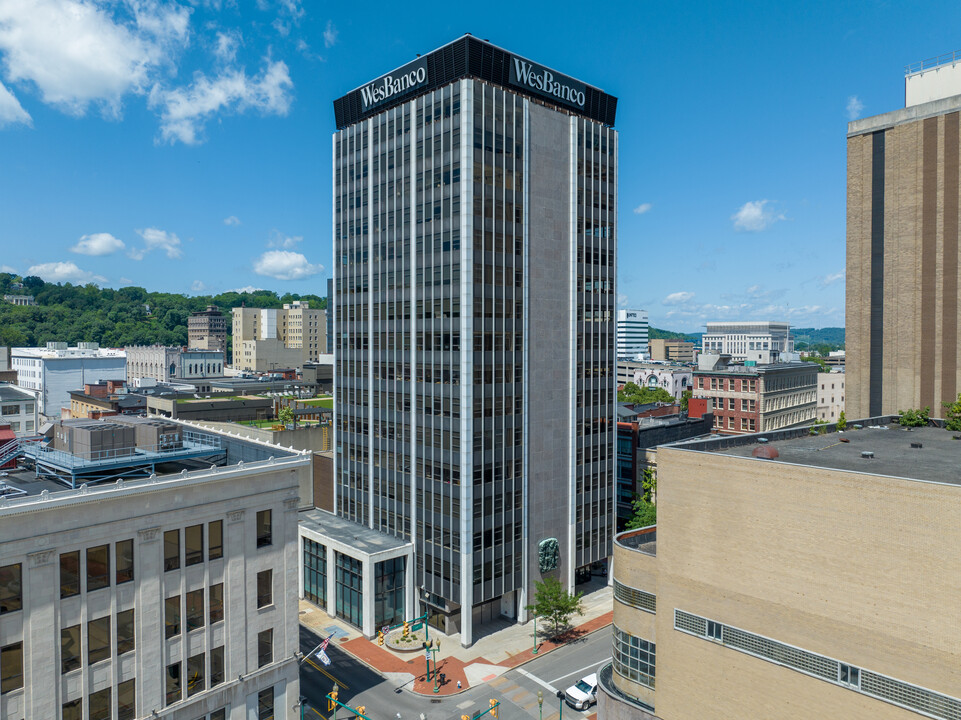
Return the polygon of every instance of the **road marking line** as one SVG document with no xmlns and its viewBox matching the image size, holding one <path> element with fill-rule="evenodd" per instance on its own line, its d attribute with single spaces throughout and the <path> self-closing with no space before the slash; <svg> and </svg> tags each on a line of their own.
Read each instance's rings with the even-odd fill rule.
<svg viewBox="0 0 961 720">
<path fill-rule="evenodd" d="M 554 694 L 556 695 L 556 689 L 549 683 L 530 673 L 522 668 L 517 668 L 517 672 L 532 680 L 546 689 L 550 690 Z"/>
<path fill-rule="evenodd" d="M 580 669 L 567 674 L 563 676 L 557 678 L 551 681 L 553 683 L 581 673 L 586 670 L 594 668 L 612 659 L 611 656 L 607 658 Z"/>
<path fill-rule="evenodd" d="M 331 675 L 322 668 L 315 663 L 308 657 L 306 660 L 311 666 L 345 689 L 349 689 L 349 686 L 344 683 Z"/>
</svg>

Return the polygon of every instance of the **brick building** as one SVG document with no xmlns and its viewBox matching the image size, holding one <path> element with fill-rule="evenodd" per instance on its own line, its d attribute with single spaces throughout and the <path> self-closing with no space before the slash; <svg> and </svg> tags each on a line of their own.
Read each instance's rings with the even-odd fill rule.
<svg viewBox="0 0 961 720">
<path fill-rule="evenodd" d="M 702 356 L 701 367 L 694 372 L 694 397 L 713 399 L 715 429 L 724 434 L 764 432 L 812 421 L 816 418 L 816 394 L 818 366 L 812 363 L 783 363 L 767 365 L 731 365 L 726 362 L 726 356 Z"/>
</svg>

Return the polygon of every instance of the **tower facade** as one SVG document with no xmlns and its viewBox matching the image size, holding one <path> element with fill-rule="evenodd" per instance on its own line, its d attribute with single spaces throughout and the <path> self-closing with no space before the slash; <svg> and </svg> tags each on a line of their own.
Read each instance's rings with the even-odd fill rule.
<svg viewBox="0 0 961 720">
<path fill-rule="evenodd" d="M 610 555 L 613 530 L 617 135 L 613 128 L 616 99 L 597 89 L 467 35 L 336 100 L 337 132 L 333 136 L 335 424 L 335 507 L 338 515 L 412 544 L 407 616 L 432 611 L 437 626 L 469 645 L 475 626 L 500 616 L 524 619 L 535 581 L 552 575 L 572 590 L 578 575 Z"/>
<path fill-rule="evenodd" d="M 942 402 L 955 402 L 961 387 L 961 252 L 959 248 L 961 187 L 961 62 L 954 60 L 942 65 L 909 68 L 905 80 L 906 108 L 849 122 L 847 144 L 846 417 L 863 418 L 928 406 L 934 418 L 943 416 Z"/>
</svg>

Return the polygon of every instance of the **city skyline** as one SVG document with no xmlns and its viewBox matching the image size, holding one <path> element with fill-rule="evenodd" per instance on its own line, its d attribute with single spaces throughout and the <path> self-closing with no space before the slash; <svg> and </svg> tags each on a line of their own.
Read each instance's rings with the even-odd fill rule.
<svg viewBox="0 0 961 720">
<path fill-rule="evenodd" d="M 856 7 L 700 3 L 684 8 L 624 5 L 571 24 L 568 13 L 496 5 L 482 18 L 455 11 L 437 20 L 373 9 L 373 24 L 334 8 L 321 11 L 293 0 L 235 7 L 228 3 L 131 3 L 118 8 L 90 2 L 48 0 L 23 11 L 12 5 L 0 9 L 0 154 L 9 170 L 0 182 L 0 270 L 39 275 L 44 279 L 197 294 L 252 287 L 324 295 L 331 257 L 330 133 L 334 128 L 332 99 L 468 31 L 592 82 L 617 97 L 621 147 L 618 306 L 648 310 L 652 326 L 696 332 L 709 320 L 785 320 L 798 327 L 844 326 L 845 140 L 847 120 L 894 110 L 903 105 L 903 66 L 953 49 L 957 41 L 945 30 L 946 3 L 912 9 L 913 27 L 905 27 L 903 6 L 863 3 Z M 70 33 L 62 38 L 52 29 L 71 12 Z"/>
</svg>

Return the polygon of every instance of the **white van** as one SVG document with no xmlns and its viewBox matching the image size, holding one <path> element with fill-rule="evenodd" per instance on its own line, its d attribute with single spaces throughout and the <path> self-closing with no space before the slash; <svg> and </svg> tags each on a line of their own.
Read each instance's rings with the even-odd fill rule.
<svg viewBox="0 0 961 720">
<path fill-rule="evenodd" d="M 565 692 L 566 701 L 569 705 L 578 710 L 585 710 L 596 702 L 597 688 L 597 675 L 595 673 L 581 679 L 574 685 L 568 688 Z"/>
</svg>

